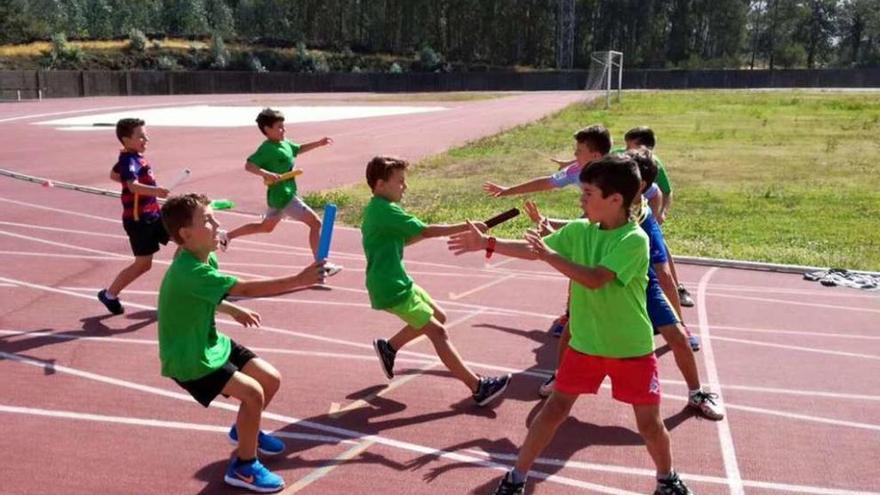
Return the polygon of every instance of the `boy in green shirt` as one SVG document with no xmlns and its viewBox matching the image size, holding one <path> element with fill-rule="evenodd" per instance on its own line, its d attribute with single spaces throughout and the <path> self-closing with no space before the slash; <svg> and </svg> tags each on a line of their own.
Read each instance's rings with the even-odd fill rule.
<svg viewBox="0 0 880 495">
<path fill-rule="evenodd" d="M 187 194 L 170 198 L 161 209 L 163 223 L 170 237 L 180 246 L 178 254 L 166 272 L 159 290 L 158 313 L 159 350 L 162 374 L 172 379 L 206 408 L 220 394 L 240 400 L 241 404 L 236 423 L 229 432 L 229 441 L 239 446 L 224 476 L 225 483 L 259 492 L 279 491 L 284 487 L 283 479 L 266 469 L 257 458 L 257 450 L 265 456 L 283 453 L 285 446 L 281 440 L 259 430 L 261 412 L 271 401 L 280 386 L 280 373 L 270 364 L 216 330 L 214 318 L 217 311 L 227 314 L 246 327 L 260 325 L 260 314 L 223 300 L 228 296 L 249 297 L 266 297 L 321 283 L 324 277 L 323 262 L 315 262 L 297 275 L 256 281 L 242 281 L 219 271 L 214 251 L 218 244 L 218 225 L 205 195 Z"/>
<path fill-rule="evenodd" d="M 482 407 L 502 394 L 509 384 L 511 374 L 498 377 L 478 377 L 463 363 L 444 326 L 446 315 L 425 290 L 416 285 L 406 272 L 402 260 L 404 246 L 426 238 L 445 236 L 466 231 L 471 226 L 486 231 L 485 224 L 427 225 L 401 208 L 398 204 L 407 188 L 406 179 L 407 161 L 395 157 L 377 156 L 368 163 L 366 171 L 367 182 L 373 193 L 373 197 L 365 208 L 361 227 L 363 247 L 367 258 L 366 283 L 372 308 L 390 312 L 403 320 L 407 325 L 388 340 L 376 339 L 373 344 L 386 378 L 394 378 L 393 369 L 396 353 L 405 345 L 421 335 L 428 337 L 442 362 L 453 375 L 467 386 L 475 402 Z"/>
<path fill-rule="evenodd" d="M 606 375 L 611 377 L 613 399 L 632 405 L 638 429 L 657 468 L 656 495 L 685 495 L 691 493 L 673 470 L 669 435 L 659 413 L 660 387 L 656 357 L 653 352 L 653 332 L 646 308 L 646 290 L 648 281 L 649 237 L 634 221 L 633 209 L 641 185 L 638 167 L 629 157 L 609 156 L 592 163 L 581 172 L 582 192 L 581 203 L 586 219 L 575 220 L 543 240 L 537 231 L 528 231 L 524 241 L 500 240 L 484 235 L 474 226 L 450 239 L 449 246 L 456 254 L 485 249 L 490 256 L 495 251 L 517 258 L 542 260 L 572 280 L 569 324 L 571 339 L 558 371 L 555 388 L 531 425 L 514 468 L 504 476 L 496 491 L 496 495 L 524 494 L 527 473 L 536 458 L 552 439 L 558 427 L 567 417 L 579 394 L 596 394 Z"/>
<path fill-rule="evenodd" d="M 266 107 L 257 117 L 256 121 L 261 132 L 265 135 L 266 139 L 254 153 L 247 158 L 245 169 L 249 172 L 260 177 L 267 186 L 267 211 L 261 221 L 246 224 L 228 232 L 220 231 L 220 249 L 225 251 L 232 240 L 238 237 L 260 233 L 271 233 L 285 215 L 306 224 L 309 229 L 309 243 L 313 254 L 317 255 L 322 222 L 315 212 L 297 195 L 296 178 L 281 180 L 281 175 L 294 170 L 296 157 L 316 148 L 332 144 L 332 139 L 328 137 L 301 145 L 285 139 L 284 116 L 282 112 Z M 324 265 L 328 276 L 336 275 L 343 267 L 328 262 Z"/>
</svg>

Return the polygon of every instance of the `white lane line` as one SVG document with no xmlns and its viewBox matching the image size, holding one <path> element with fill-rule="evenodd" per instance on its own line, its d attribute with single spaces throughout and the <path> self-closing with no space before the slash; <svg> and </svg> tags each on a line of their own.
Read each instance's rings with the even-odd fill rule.
<svg viewBox="0 0 880 495">
<path fill-rule="evenodd" d="M 111 424 L 116 424 L 197 431 L 227 434 L 230 429 L 230 425 L 215 425 L 141 418 L 115 416 L 36 408 L 13 406 L 0 404 L 0 412 L 4 413 L 56 418 L 70 420 L 87 421 Z M 285 438 L 331 444 L 357 444 L 357 442 L 348 439 L 332 436 L 278 431 L 271 434 Z"/>
<path fill-rule="evenodd" d="M 710 268 L 701 278 L 698 285 L 698 314 L 703 344 L 703 355 L 707 372 L 708 381 L 712 391 L 718 394 L 722 407 L 726 407 L 726 401 L 724 400 L 714 355 L 706 305 L 706 291 L 710 278 L 719 268 Z M 731 416 L 727 415 L 724 420 L 716 422 L 726 476 L 729 482 L 729 488 L 731 495 L 744 495 L 745 493 L 736 455 L 734 444 L 729 424 Z"/>
<path fill-rule="evenodd" d="M 435 456 L 450 460 L 494 469 L 500 471 L 508 471 L 508 466 L 474 457 L 381 436 L 329 425 L 271 412 L 265 410 L 262 415 L 264 419 L 278 421 L 287 424 L 292 424 L 349 439 L 359 439 L 402 450 Z M 103 383 L 136 390 L 192 403 L 192 399 L 189 395 L 85 371 L 60 365 L 55 365 L 55 371 Z M 552 475 L 538 471 L 530 471 L 532 477 L 570 486 L 617 495 L 639 495 L 631 492 L 556 475 Z M 0 351 L 0 357 L 23 364 L 44 368 L 48 363 L 35 359 Z M 221 401 L 214 401 L 210 406 L 234 412 L 239 410 L 237 405 Z"/>
<path fill-rule="evenodd" d="M 718 297 L 742 300 L 747 300 L 765 303 L 780 304 L 784 304 L 817 308 L 830 309 L 844 311 L 856 311 L 874 313 L 880 313 L 880 309 L 867 308 L 863 307 L 844 306 L 809 302 L 794 301 L 790 300 L 736 295 L 711 292 L 709 295 L 713 297 Z"/>
<path fill-rule="evenodd" d="M 711 339 L 715 341 L 725 341 L 763 347 L 767 347 L 823 354 L 874 360 L 880 360 L 880 356 L 847 352 L 813 348 L 800 346 L 795 346 L 742 339 L 713 336 Z"/>
<path fill-rule="evenodd" d="M 713 330 L 726 330 L 740 332 L 754 332 L 768 334 L 793 335 L 799 335 L 811 337 L 823 337 L 849 339 L 880 340 L 880 335 L 864 335 L 849 333 L 830 333 L 822 332 L 800 331 L 776 329 L 764 328 L 753 328 L 730 326 L 713 325 Z"/>
<path fill-rule="evenodd" d="M 501 284 L 510 280 L 516 277 L 516 274 L 511 274 L 496 279 L 486 283 L 464 292 L 458 293 L 448 293 L 448 297 L 452 300 L 456 300 L 461 299 L 467 296 L 491 287 L 497 285 Z"/>
<path fill-rule="evenodd" d="M 724 384 L 726 390 L 739 390 L 749 392 L 802 396 L 814 399 L 818 397 L 847 400 L 864 401 L 880 401 L 880 395 L 850 394 L 817 390 L 804 390 Z M 60 340 L 79 340 L 103 343 L 115 343 L 157 346 L 157 340 L 113 337 L 83 336 L 65 332 L 49 332 L 0 329 L 0 334 L 16 337 L 31 337 L 50 338 Z M 292 355 L 365 361 L 376 361 L 375 354 L 358 354 L 305 350 L 285 349 L 250 346 L 252 350 L 267 354 Z M 506 371 L 543 380 L 552 372 L 538 369 L 518 370 L 507 367 Z M 407 362 L 420 365 L 436 363 L 436 358 L 410 358 L 398 355 L 395 362 Z M 661 379 L 662 385 L 686 386 L 686 382 L 682 380 Z M 783 415 L 788 413 L 780 411 L 761 410 L 763 414 Z M 833 419 L 813 417 L 809 420 L 822 422 L 837 421 Z M 875 425 L 858 424 L 858 427 L 871 429 Z M 664 396 L 684 400 L 686 398 L 664 394 Z M 603 388 L 611 389 L 607 384 L 603 384 Z"/>
</svg>

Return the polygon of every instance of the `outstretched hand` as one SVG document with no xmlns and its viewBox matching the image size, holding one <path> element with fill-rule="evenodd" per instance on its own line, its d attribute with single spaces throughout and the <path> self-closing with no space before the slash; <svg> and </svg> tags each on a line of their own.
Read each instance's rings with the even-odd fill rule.
<svg viewBox="0 0 880 495">
<path fill-rule="evenodd" d="M 483 189 L 489 196 L 494 197 L 499 197 L 509 188 L 490 182 L 485 182 L 483 185 Z"/>
<path fill-rule="evenodd" d="M 576 160 L 567 159 L 565 160 L 553 158 L 549 159 L 558 166 L 560 170 L 574 163 L 575 163 Z"/>
<path fill-rule="evenodd" d="M 333 139 L 326 136 L 317 141 L 320 146 L 324 146 L 329 145 L 334 143 Z"/>
<path fill-rule="evenodd" d="M 468 230 L 452 235 L 447 242 L 448 249 L 457 256 L 467 252 L 477 251 L 485 248 L 485 237 L 476 224 L 472 222 L 468 221 Z M 485 224 L 481 225 L 485 228 Z"/>
<path fill-rule="evenodd" d="M 308 286 L 322 284 L 324 283 L 326 273 L 325 266 L 326 260 L 319 260 L 321 261 L 316 261 L 301 271 L 297 276 L 301 286 Z"/>
<path fill-rule="evenodd" d="M 538 231 L 534 229 L 529 229 L 526 233 L 524 237 L 528 244 L 528 248 L 532 253 L 536 254 L 538 258 L 543 260 L 556 253 L 544 242 L 544 241 Z"/>
<path fill-rule="evenodd" d="M 535 202 L 529 200 L 524 203 L 524 208 L 532 222 L 536 224 L 536 228 L 540 235 L 543 236 L 549 235 L 555 231 L 551 225 L 549 219 L 541 214 Z"/>
</svg>

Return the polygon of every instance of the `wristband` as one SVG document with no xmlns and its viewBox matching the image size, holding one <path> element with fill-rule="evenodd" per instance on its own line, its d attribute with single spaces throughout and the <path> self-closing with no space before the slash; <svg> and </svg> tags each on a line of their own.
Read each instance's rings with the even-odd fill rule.
<svg viewBox="0 0 880 495">
<path fill-rule="evenodd" d="M 496 238 L 494 237 L 489 237 L 487 241 L 486 252 L 486 259 L 490 259 L 495 250 L 496 244 Z"/>
</svg>

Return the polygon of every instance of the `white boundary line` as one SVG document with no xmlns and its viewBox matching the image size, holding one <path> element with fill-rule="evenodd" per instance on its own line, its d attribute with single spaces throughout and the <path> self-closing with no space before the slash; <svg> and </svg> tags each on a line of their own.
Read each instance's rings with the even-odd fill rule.
<svg viewBox="0 0 880 495">
<path fill-rule="evenodd" d="M 726 409 L 736 409 L 756 413 L 837 426 L 841 426 L 880 431 L 880 425 L 867 424 L 799 414 L 753 407 L 728 404 L 722 403 Z M 290 336 L 331 343 L 362 349 L 371 349 L 373 345 L 278 328 L 262 326 L 261 330 Z M 528 369 L 524 370 L 472 361 L 464 361 L 467 365 L 484 369 L 547 379 L 549 373 Z M 87 295 L 0 276 L 0 282 L 15 283 L 25 287 L 87 299 L 93 299 Z M 406 355 L 430 361 L 436 359 L 436 355 L 402 350 L 397 355 Z M 686 402 L 688 397 L 664 393 L 664 398 Z M 238 323 L 232 320 L 218 318 L 216 323 L 240 327 Z M 129 306 L 147 310 L 155 310 L 156 307 L 128 302 Z M 603 388 L 608 388 L 607 384 L 603 384 Z"/>
<path fill-rule="evenodd" d="M 880 360 L 880 356 L 855 353 L 814 348 L 799 346 L 795 346 L 766 342 L 733 338 L 714 336 L 710 338 L 714 341 L 721 341 L 738 343 L 756 346 L 767 347 L 823 354 L 873 360 Z"/>
<path fill-rule="evenodd" d="M 0 335 L 5 335 L 17 337 L 39 337 L 60 340 L 79 340 L 103 343 L 115 343 L 157 346 L 159 341 L 154 340 L 117 337 L 82 336 L 67 332 L 52 332 L 0 329 Z M 821 397 L 831 399 L 836 399 L 862 401 L 880 401 L 880 395 L 848 394 L 818 390 L 804 390 L 725 384 L 723 388 L 749 392 L 801 396 L 812 398 Z M 332 358 L 365 361 L 375 361 L 375 354 L 359 354 L 275 348 L 248 346 L 252 350 L 267 354 L 294 355 L 313 357 L 327 357 Z M 550 372 L 536 369 L 524 370 L 509 369 L 509 372 L 541 379 L 549 377 Z M 407 362 L 415 364 L 436 363 L 436 358 L 411 358 L 398 356 L 395 362 Z M 661 379 L 661 384 L 684 387 L 688 385 L 683 380 Z M 783 412 L 765 410 L 763 414 L 780 415 L 788 414 Z M 871 429 L 879 426 L 858 423 L 856 427 Z M 825 418 L 811 418 L 812 421 L 828 422 L 837 420 Z M 610 388 L 607 384 L 603 384 L 603 388 Z M 738 406 L 729 406 L 735 409 Z M 669 395 L 664 393 L 665 397 Z"/>
<path fill-rule="evenodd" d="M 712 391 L 718 394 L 721 403 L 725 408 L 726 402 L 723 396 L 717 368 L 715 361 L 706 307 L 706 291 L 709 281 L 718 268 L 712 267 L 701 278 L 698 285 L 698 312 L 703 344 L 703 355 L 706 368 L 708 381 Z M 745 495 L 742 479 L 739 468 L 730 427 L 730 418 L 729 413 L 724 420 L 716 422 L 726 476 L 728 480 L 731 495 Z"/>
<path fill-rule="evenodd" d="M 509 470 L 508 466 L 470 456 L 376 435 L 374 435 L 271 412 L 263 411 L 262 418 L 315 430 L 349 439 L 359 439 L 363 441 L 371 441 L 388 447 L 440 457 L 446 459 L 504 471 Z M 188 402 L 193 402 L 189 395 L 85 371 L 60 365 L 54 365 L 54 371 L 109 384 Z M 580 488 L 617 495 L 640 495 L 636 493 L 565 477 L 531 470 L 532 477 Z M 44 368 L 48 363 L 39 360 L 0 351 L 0 357 L 23 364 Z M 239 407 L 228 402 L 213 401 L 211 407 L 237 412 Z"/>
<path fill-rule="evenodd" d="M 713 329 L 718 330 L 725 330 L 737 332 L 754 332 L 766 334 L 799 335 L 810 337 L 822 337 L 848 339 L 880 340 L 880 335 L 865 335 L 841 333 L 833 333 L 789 330 L 780 329 L 758 328 L 752 328 L 731 326 L 713 325 Z"/>
</svg>

